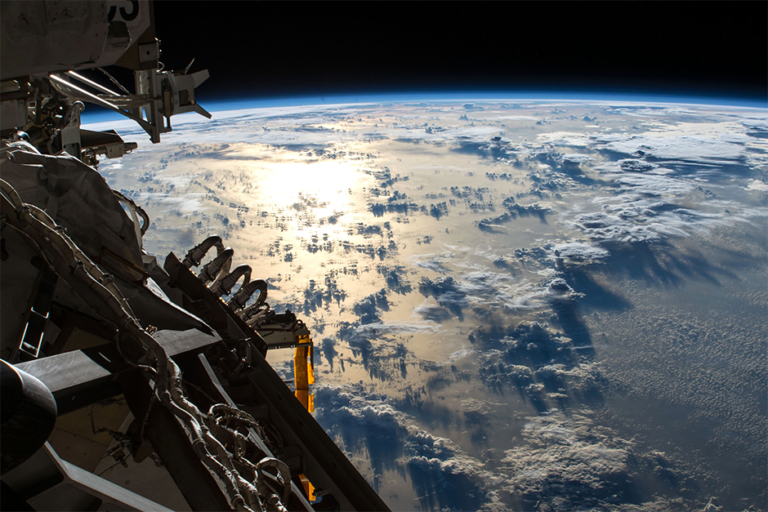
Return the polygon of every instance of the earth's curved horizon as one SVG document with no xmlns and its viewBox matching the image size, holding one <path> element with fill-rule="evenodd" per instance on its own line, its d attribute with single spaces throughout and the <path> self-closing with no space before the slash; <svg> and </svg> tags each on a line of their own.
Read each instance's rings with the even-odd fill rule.
<svg viewBox="0 0 768 512">
<path fill-rule="evenodd" d="M 434 102 L 493 102 L 510 103 L 554 102 L 639 105 L 716 106 L 755 109 L 768 109 L 768 99 L 740 94 L 706 94 L 686 95 L 672 92 L 650 91 L 642 93 L 589 91 L 578 92 L 554 91 L 544 93 L 533 89 L 529 91 L 518 91 L 511 93 L 504 91 L 440 92 L 428 91 L 415 93 L 411 92 L 367 92 L 319 95 L 295 95 L 260 97 L 239 97 L 233 98 L 229 95 L 204 96 L 198 101 L 206 110 L 215 115 L 230 111 L 238 111 L 257 108 L 294 107 L 307 107 L 364 104 Z M 96 105 L 89 105 L 82 115 L 83 124 L 95 124 L 107 122 L 125 121 L 125 116 Z M 173 122 L 191 119 L 197 119 L 197 113 L 173 116 Z"/>
<path fill-rule="evenodd" d="M 475 99 L 431 99 L 233 109 L 214 113 L 214 120 L 183 116 L 154 147 L 139 128 L 125 121 L 86 125 L 88 129 L 116 128 L 126 141 L 139 141 L 139 149 L 121 159 L 101 161 L 99 170 L 111 186 L 136 201 L 153 219 L 144 248 L 162 258 L 171 250 L 180 255 L 214 232 L 235 250 L 234 264 L 247 263 L 270 284 L 269 302 L 275 310 L 292 309 L 312 328 L 316 349 L 316 417 L 393 510 L 765 510 L 768 506 L 766 463 L 768 452 L 768 109 L 746 106 L 689 104 L 620 100 Z M 274 352 L 268 359 L 287 380 L 293 378 L 289 353 Z"/>
</svg>

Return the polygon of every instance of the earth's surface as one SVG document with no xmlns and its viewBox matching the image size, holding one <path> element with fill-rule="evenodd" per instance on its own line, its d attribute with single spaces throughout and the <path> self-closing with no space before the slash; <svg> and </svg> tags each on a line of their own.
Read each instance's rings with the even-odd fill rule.
<svg viewBox="0 0 768 512">
<path fill-rule="evenodd" d="M 660 510 L 767 509 L 768 387 L 768 113 L 763 109 L 673 104 L 442 101 L 433 103 L 332 105 L 229 111 L 181 122 L 154 147 L 138 129 L 117 127 L 123 138 L 141 143 L 137 151 L 119 160 L 104 160 L 99 168 L 112 187 L 133 198 L 153 218 L 144 248 L 162 257 L 172 250 L 179 256 L 210 234 L 219 234 L 235 251 L 234 264 L 248 263 L 271 284 L 268 301 L 275 310 L 292 309 L 309 324 L 316 346 L 316 417 L 393 509 Z M 274 351 L 268 359 L 288 379 L 292 378 L 291 351 Z"/>
</svg>

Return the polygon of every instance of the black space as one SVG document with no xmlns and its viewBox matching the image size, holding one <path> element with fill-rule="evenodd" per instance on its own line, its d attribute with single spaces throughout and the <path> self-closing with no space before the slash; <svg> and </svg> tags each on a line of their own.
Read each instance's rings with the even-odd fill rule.
<svg viewBox="0 0 768 512">
<path fill-rule="evenodd" d="M 199 100 L 386 93 L 476 91 L 552 91 L 640 93 L 765 99 L 768 88 L 768 2 L 575 2 L 413 3 L 381 2 L 339 3 L 185 2 L 155 1 L 157 36 L 162 40 L 163 62 L 171 69 L 184 68 L 195 56 L 194 70 L 208 68 L 212 76 L 198 91 Z"/>
</svg>

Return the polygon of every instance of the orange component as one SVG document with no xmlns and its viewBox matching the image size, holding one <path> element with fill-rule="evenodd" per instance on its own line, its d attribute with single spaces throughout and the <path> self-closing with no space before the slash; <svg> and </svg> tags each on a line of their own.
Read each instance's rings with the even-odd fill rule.
<svg viewBox="0 0 768 512">
<path fill-rule="evenodd" d="M 293 360 L 294 366 L 294 374 L 295 396 L 309 412 L 314 412 L 314 398 L 310 391 L 309 386 L 315 382 L 314 371 L 312 363 L 312 342 L 309 336 L 297 336 L 300 344 L 296 346 Z"/>
<path fill-rule="evenodd" d="M 308 500 L 312 502 L 316 501 L 315 493 L 315 489 L 312 484 L 304 474 L 300 474 L 299 476 Z"/>
<path fill-rule="evenodd" d="M 309 335 L 300 335 L 298 338 L 298 346 L 296 346 L 293 360 L 294 366 L 294 374 L 295 396 L 310 413 L 314 411 L 314 396 L 310 393 L 309 386 L 315 382 L 314 370 L 312 360 L 312 341 Z M 315 488 L 305 475 L 301 474 L 300 479 L 307 497 L 310 502 L 316 501 Z"/>
</svg>

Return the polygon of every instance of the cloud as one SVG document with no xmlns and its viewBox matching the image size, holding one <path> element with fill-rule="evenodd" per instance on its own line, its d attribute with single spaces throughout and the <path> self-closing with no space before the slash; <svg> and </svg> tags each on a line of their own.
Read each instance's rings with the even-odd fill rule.
<svg viewBox="0 0 768 512">
<path fill-rule="evenodd" d="M 609 509 L 626 510 L 626 506 L 634 506 L 633 510 L 653 510 L 660 501 L 665 501 L 665 493 L 673 494 L 680 509 L 691 509 L 696 503 L 680 497 L 680 488 L 686 485 L 696 486 L 691 477 L 683 471 L 676 469 L 674 463 L 662 452 L 641 452 L 633 442 L 622 439 L 612 430 L 594 425 L 587 411 L 567 417 L 559 412 L 553 412 L 534 418 L 525 426 L 522 433 L 527 445 L 507 450 L 502 461 L 502 470 L 509 476 L 499 493 L 502 502 L 517 509 L 549 511 L 566 510 Z M 652 486 L 656 491 L 655 496 L 648 490 Z"/>
<path fill-rule="evenodd" d="M 500 303 L 504 311 L 512 313 L 540 308 L 546 304 L 546 300 L 549 294 L 548 290 L 540 284 L 529 282 L 527 279 L 511 286 L 507 289 L 498 293 L 498 295 L 495 299 Z"/>
<path fill-rule="evenodd" d="M 461 274 L 455 288 L 467 294 L 474 294 L 482 296 L 486 296 L 495 292 L 498 286 L 504 285 L 514 280 L 507 274 L 499 273 L 488 271 L 478 271 Z"/>
<path fill-rule="evenodd" d="M 745 149 L 743 145 L 731 143 L 719 138 L 698 136 L 660 136 L 617 134 L 602 134 L 590 136 L 595 148 L 605 152 L 643 157 L 657 161 L 666 161 L 667 165 L 672 161 L 681 164 L 698 166 L 704 164 L 721 166 L 729 164 L 742 164 L 745 160 Z"/>
<path fill-rule="evenodd" d="M 365 450 L 370 458 L 374 473 L 369 477 L 375 489 L 379 488 L 384 470 L 406 470 L 423 509 L 429 510 L 451 508 L 461 510 L 479 510 L 488 500 L 486 487 L 498 479 L 480 461 L 468 455 L 449 439 L 435 436 L 412 425 L 412 418 L 396 409 L 385 395 L 366 392 L 361 386 L 343 387 L 320 386 L 315 393 L 316 419 L 331 435 L 341 441 L 342 448 L 351 458 L 358 450 Z"/>
<path fill-rule="evenodd" d="M 677 178 L 651 174 L 625 174 L 621 175 L 612 175 L 606 176 L 620 186 L 617 197 L 617 201 L 623 201 L 627 199 L 637 199 L 637 195 L 652 196 L 658 197 L 663 196 L 683 195 L 692 191 L 697 187 L 694 183 Z M 633 196 L 623 195 L 632 193 Z"/>
<path fill-rule="evenodd" d="M 335 349 L 335 343 L 336 343 L 334 338 L 327 337 L 322 340 L 320 348 L 322 355 L 328 360 L 331 373 L 333 370 L 333 366 L 335 357 L 338 356 L 338 352 Z"/>
<path fill-rule="evenodd" d="M 759 191 L 764 192 L 768 191 L 768 184 L 764 181 L 755 179 L 753 180 L 749 180 L 749 184 L 746 188 L 750 190 L 755 190 Z"/>
<path fill-rule="evenodd" d="M 425 276 L 423 276 L 419 285 L 419 292 L 426 297 L 433 297 L 439 305 L 447 309 L 452 313 L 461 321 L 463 321 L 463 310 L 467 308 L 470 304 L 466 293 L 455 279 L 450 276 L 435 279 L 434 281 Z"/>
<path fill-rule="evenodd" d="M 594 240 L 627 243 L 657 241 L 673 236 L 688 236 L 692 233 L 738 222 L 748 222 L 751 218 L 768 214 L 764 207 L 749 207 L 737 201 L 719 199 L 711 190 L 703 188 L 702 183 L 710 182 L 727 186 L 751 173 L 751 168 L 747 163 L 745 146 L 718 138 L 682 136 L 631 136 L 624 134 L 603 134 L 591 136 L 597 150 L 627 154 L 633 157 L 605 163 L 594 168 L 619 188 L 610 196 L 595 196 L 591 204 L 601 204 L 601 211 L 580 213 L 567 220 L 566 213 L 561 214 L 561 219 Z M 756 183 L 755 188 L 760 188 L 760 181 L 749 180 L 748 187 Z"/>
<path fill-rule="evenodd" d="M 579 214 L 565 221 L 595 241 L 632 242 L 644 242 L 661 240 L 671 236 L 684 236 L 720 225 L 729 225 L 735 222 L 749 222 L 749 218 L 768 215 L 768 211 L 762 207 L 750 207 L 734 201 L 726 201 L 710 198 L 697 209 L 690 206 L 690 196 L 698 194 L 705 196 L 709 193 L 691 181 L 677 177 L 633 172 L 619 174 L 608 174 L 609 178 L 619 185 L 618 193 L 610 197 L 600 196 L 593 198 L 592 202 L 602 206 L 601 211 Z"/>
<path fill-rule="evenodd" d="M 548 207 L 535 203 L 525 206 L 515 203 L 513 198 L 506 198 L 503 204 L 508 212 L 496 217 L 483 219 L 478 222 L 478 228 L 483 231 L 490 232 L 495 232 L 495 228 L 498 228 L 500 224 L 508 223 L 520 217 L 528 217 L 533 216 L 537 217 L 544 223 L 546 223 L 546 217 L 552 210 Z"/>
<path fill-rule="evenodd" d="M 413 255 L 410 259 L 411 264 L 419 268 L 433 271 L 439 273 L 447 273 L 451 271 L 442 264 L 449 260 L 454 256 L 449 252 L 445 252 L 437 257 L 433 254 Z"/>
<path fill-rule="evenodd" d="M 537 322 L 523 322 L 515 326 L 503 327 L 498 325 L 481 327 L 472 332 L 469 337 L 470 341 L 485 350 L 479 359 L 479 376 L 485 385 L 497 392 L 502 393 L 507 389 L 516 389 L 523 400 L 527 401 L 537 410 L 542 413 L 553 407 L 563 409 L 570 407 L 574 402 L 592 404 L 602 403 L 607 382 L 599 365 L 590 360 L 590 354 L 575 348 L 572 339 Z M 555 303 L 571 304 L 574 293 L 563 279 L 558 278 L 550 282 L 557 288 L 565 287 L 567 291 L 557 290 L 552 293 Z"/>
<path fill-rule="evenodd" d="M 757 138 L 768 138 L 768 123 L 759 121 L 753 121 L 743 121 L 742 123 L 747 129 L 746 135 Z"/>
<path fill-rule="evenodd" d="M 372 474 L 365 475 L 374 488 L 378 490 L 383 472 L 397 470 L 397 460 L 402 456 L 403 450 L 402 438 L 407 433 L 405 415 L 395 409 L 387 401 L 386 395 L 367 393 L 360 387 L 347 388 L 328 386 L 315 386 L 315 416 L 317 420 L 329 434 L 352 459 L 357 452 L 363 451 L 368 455 L 372 468 Z"/>
<path fill-rule="evenodd" d="M 671 235 L 688 236 L 686 229 L 693 226 L 689 221 L 690 217 L 681 215 L 676 205 L 665 201 L 656 201 L 645 198 L 637 198 L 636 200 L 615 204 L 603 204 L 603 211 L 577 215 L 570 224 L 593 240 L 601 241 L 628 242 L 644 242 L 658 240 Z"/>
<path fill-rule="evenodd" d="M 328 309 L 330 305 L 334 303 L 338 306 L 346 300 L 347 294 L 344 290 L 339 287 L 337 281 L 333 276 L 329 274 L 324 281 L 325 287 L 320 286 L 318 282 L 311 279 L 302 292 L 303 298 L 303 304 L 297 304 L 293 306 L 295 310 L 306 314 L 313 313 L 319 309 Z"/>
<path fill-rule="evenodd" d="M 594 168 L 618 188 L 608 197 L 594 196 L 591 203 L 601 205 L 601 211 L 585 212 L 579 203 L 577 212 L 562 212 L 559 219 L 595 241 L 630 243 L 660 241 L 672 236 L 685 236 L 721 225 L 727 225 L 765 214 L 762 207 L 748 209 L 736 201 L 718 201 L 712 190 L 702 188 L 705 182 L 727 185 L 751 174 L 756 161 L 754 152 L 748 153 L 743 136 L 736 137 L 726 133 L 722 123 L 699 129 L 695 136 L 661 131 L 638 135 L 602 133 L 590 135 L 588 146 L 609 156 L 611 160 Z M 572 159 L 570 155 L 560 153 L 549 144 L 528 150 L 527 158 L 546 166 L 530 176 L 535 184 L 530 193 L 542 196 L 548 192 L 543 186 L 544 178 L 563 168 L 563 161 Z M 486 219 L 477 224 L 480 229 L 490 232 L 506 231 L 501 225 L 513 219 L 511 213 Z M 666 108 L 650 108 L 645 113 L 668 115 L 673 112 Z M 570 186 L 567 181 L 551 186 L 551 190 Z M 760 189 L 760 182 L 750 181 L 744 185 Z M 574 251 L 573 259 L 588 256 Z M 571 188 L 570 193 L 580 193 L 585 189 Z M 679 132 L 693 129 L 684 124 Z M 761 121 L 744 126 L 760 126 Z"/>
<path fill-rule="evenodd" d="M 606 258 L 610 255 L 609 251 L 593 244 L 578 242 L 570 242 L 556 245 L 551 249 L 555 257 L 564 258 L 577 261 L 593 260 Z"/>
<path fill-rule="evenodd" d="M 496 120 L 508 120 L 515 121 L 519 120 L 528 121 L 537 121 L 540 119 L 539 118 L 532 116 L 508 116 L 504 115 L 506 116 L 497 116 L 493 118 Z"/>
<path fill-rule="evenodd" d="M 512 363 L 536 366 L 557 362 L 571 365 L 573 361 L 572 347 L 571 340 L 544 325 L 537 322 L 524 321 L 514 326 L 486 325 L 481 326 L 471 332 L 468 337 L 469 341 L 477 345 L 500 348 L 505 360 Z"/>
<path fill-rule="evenodd" d="M 395 293 L 404 295 L 409 293 L 412 291 L 412 287 L 407 277 L 407 272 L 404 266 L 399 265 L 395 266 L 377 265 L 376 270 L 384 279 L 388 290 L 394 291 Z"/>
<path fill-rule="evenodd" d="M 658 165 L 642 160 L 634 159 L 625 159 L 617 161 L 622 171 L 627 172 L 639 172 L 641 173 L 646 172 L 653 171 L 659 167 Z"/>
<path fill-rule="evenodd" d="M 490 500 L 486 489 L 488 481 L 492 481 L 494 476 L 481 462 L 463 453 L 440 447 L 436 456 L 430 457 L 436 446 L 451 443 L 446 439 L 433 437 L 431 446 L 410 442 L 408 448 L 418 447 L 429 454 L 410 457 L 405 463 L 405 467 L 418 494 L 421 508 L 428 510 L 478 510 Z M 446 458 L 445 453 L 451 453 Z"/>
<path fill-rule="evenodd" d="M 379 291 L 371 294 L 356 303 L 353 307 L 353 312 L 360 317 L 360 322 L 364 324 L 382 323 L 378 315 L 378 311 L 389 311 L 389 303 L 387 297 L 387 290 L 383 288 Z"/>
<path fill-rule="evenodd" d="M 644 104 L 625 105 L 617 106 L 612 104 L 606 108 L 606 113 L 613 114 L 634 116 L 641 117 L 663 117 L 678 116 L 682 114 L 695 114 L 698 112 L 679 106 L 673 106 L 661 104 L 653 105 Z"/>
<path fill-rule="evenodd" d="M 583 154 L 578 154 L 574 153 L 572 154 L 565 154 L 561 156 L 561 162 L 565 165 L 576 165 L 590 162 L 594 160 L 591 156 Z"/>
<path fill-rule="evenodd" d="M 635 501 L 625 483 L 631 480 L 629 465 L 632 456 L 631 447 L 626 443 L 614 442 L 614 446 L 608 446 L 605 436 L 594 435 L 588 431 L 590 421 L 580 415 L 574 415 L 574 421 L 569 421 L 558 412 L 532 419 L 524 428 L 523 435 L 530 446 L 508 450 L 502 462 L 511 478 L 504 490 L 512 501 L 522 508 L 529 509 L 536 504 L 539 510 L 570 510 L 596 506 L 613 498 L 618 503 Z"/>
<path fill-rule="evenodd" d="M 414 308 L 414 312 L 422 316 L 424 319 L 439 322 L 452 318 L 453 314 L 447 309 L 439 305 L 433 297 L 427 297 L 421 304 Z"/>
<path fill-rule="evenodd" d="M 478 318 L 484 318 L 496 311 L 515 312 L 544 306 L 549 293 L 546 283 L 532 283 L 525 279 L 519 280 L 508 274 L 488 271 L 472 271 L 433 280 L 423 277 L 418 290 L 424 295 L 434 297 L 438 304 L 448 309 L 462 321 L 465 309 L 470 308 Z M 542 250 L 543 257 L 548 254 Z"/>
<path fill-rule="evenodd" d="M 359 326 L 354 333 L 358 336 L 383 336 L 404 333 L 429 332 L 436 332 L 436 328 L 432 325 L 414 324 L 392 323 L 382 324 L 384 323 L 377 323 Z"/>
<path fill-rule="evenodd" d="M 593 156 L 585 153 L 563 153 L 556 148 L 569 145 L 562 140 L 554 138 L 542 138 L 546 141 L 542 146 L 530 147 L 520 147 L 509 154 L 516 154 L 519 161 L 517 165 L 533 170 L 527 177 L 534 182 L 531 191 L 526 195 L 538 195 L 545 198 L 545 192 L 553 192 L 577 185 L 577 183 L 592 183 L 591 179 L 586 176 L 583 171 L 588 165 L 596 160 Z M 587 146 L 587 139 L 581 139 L 579 145 Z"/>
<path fill-rule="evenodd" d="M 642 225 L 635 219 L 624 218 L 614 215 L 608 215 L 602 212 L 580 215 L 576 217 L 573 225 L 587 235 L 596 240 L 609 240 L 623 242 L 641 242 L 661 239 L 660 233 L 644 225 Z M 685 235 L 685 232 L 680 231 L 676 233 L 680 235 Z M 668 233 L 669 229 L 663 229 Z M 626 218 L 630 216 L 625 214 Z"/>
<path fill-rule="evenodd" d="M 438 332 L 434 324 L 414 323 L 410 324 L 400 323 L 381 323 L 377 322 L 365 324 L 358 322 L 348 322 L 342 321 L 337 324 L 337 332 L 338 338 L 346 342 L 355 355 L 361 357 L 363 366 L 370 376 L 379 380 L 386 381 L 404 377 L 404 367 L 402 361 L 408 353 L 406 347 L 397 339 L 397 335 L 424 332 Z"/>
<path fill-rule="evenodd" d="M 379 489 L 385 473 L 395 471 L 407 475 L 423 510 L 483 510 L 534 509 L 553 512 L 557 510 L 609 509 L 631 505 L 637 510 L 658 510 L 658 504 L 668 503 L 668 495 L 674 496 L 677 502 L 690 509 L 694 503 L 679 497 L 683 487 L 696 488 L 695 481 L 662 452 L 645 452 L 610 429 L 594 424 L 589 409 L 567 415 L 553 410 L 529 419 L 522 432 L 523 443 L 504 452 L 504 456 L 490 465 L 466 453 L 456 443 L 414 426 L 412 417 L 397 409 L 387 395 L 369 392 L 359 386 L 319 386 L 315 392 L 316 418 L 352 460 L 366 455 L 372 467 L 366 476 L 375 489 Z M 498 405 L 470 399 L 462 402 L 465 412 L 464 421 L 469 428 L 482 429 L 486 412 Z"/>
<path fill-rule="evenodd" d="M 575 293 L 573 289 L 566 281 L 566 280 L 560 277 L 557 277 L 548 283 L 548 287 L 552 295 L 559 297 L 566 296 L 573 296 Z"/>
<path fill-rule="evenodd" d="M 472 349 L 465 347 L 450 354 L 448 360 L 452 363 L 464 358 L 477 352 Z"/>
<path fill-rule="evenodd" d="M 578 132 L 557 131 L 553 132 L 540 133 L 536 135 L 537 140 L 556 146 L 575 147 L 587 147 L 590 142 L 588 135 Z"/>
</svg>

